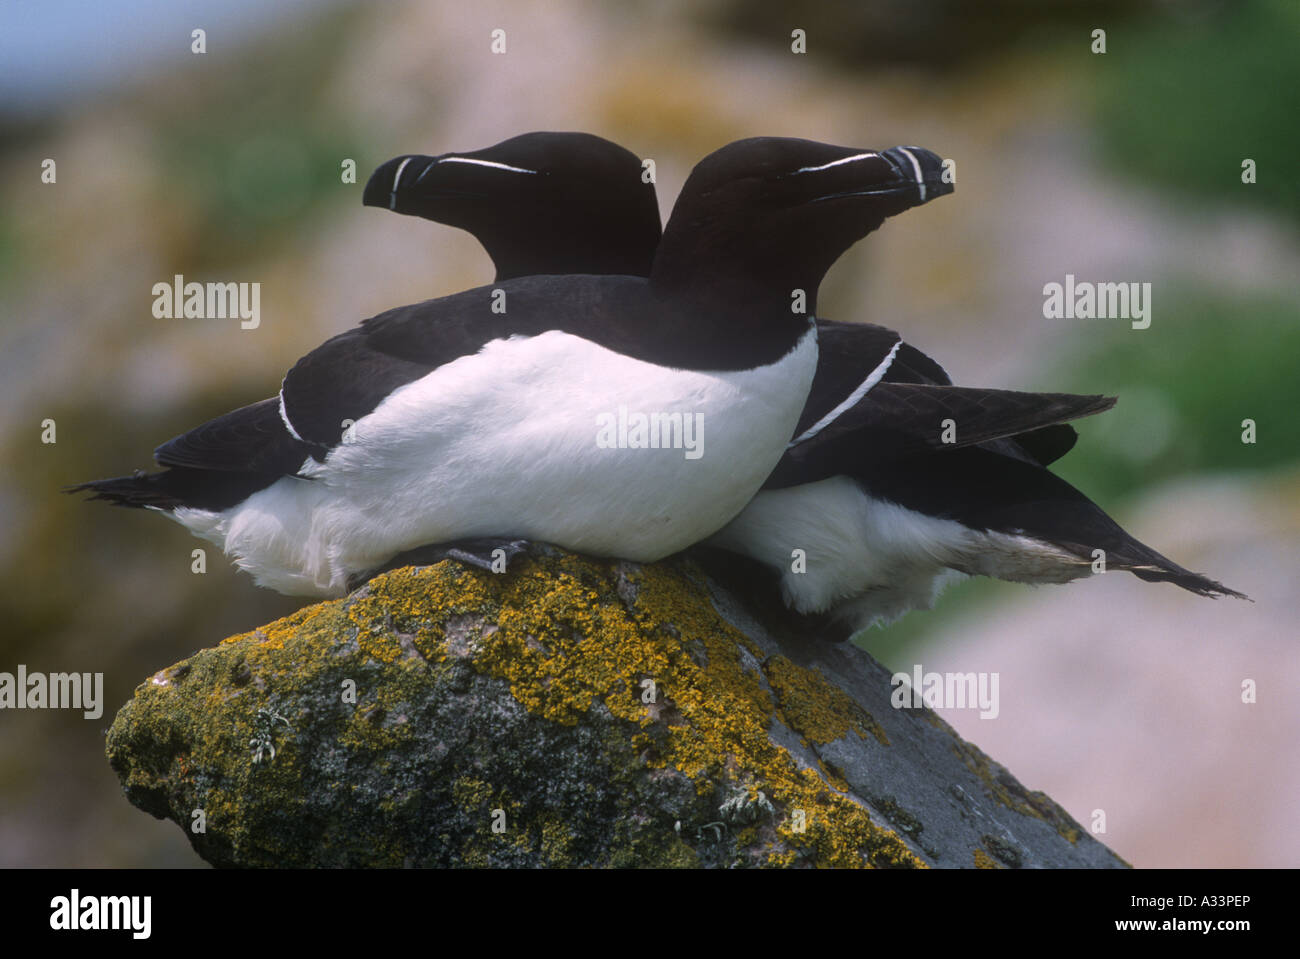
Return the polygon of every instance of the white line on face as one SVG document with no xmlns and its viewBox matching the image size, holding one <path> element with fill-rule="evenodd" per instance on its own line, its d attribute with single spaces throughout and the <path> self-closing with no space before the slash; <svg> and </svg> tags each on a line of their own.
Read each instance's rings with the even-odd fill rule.
<svg viewBox="0 0 1300 959">
<path fill-rule="evenodd" d="M 915 176 L 920 192 L 920 199 L 923 203 L 926 198 L 926 190 L 920 165 L 915 156 L 907 149 L 900 146 L 899 151 L 906 155 L 912 164 Z"/>
<path fill-rule="evenodd" d="M 818 166 L 806 167 L 794 171 L 796 175 L 809 172 L 815 172 L 829 169 L 844 164 L 878 156 L 879 154 L 875 152 L 866 152 L 859 154 L 843 158 L 823 164 Z"/>
<path fill-rule="evenodd" d="M 538 171 L 508 165 L 503 163 L 463 157 L 450 156 L 440 159 L 438 163 L 462 163 L 483 166 L 513 172 L 529 174 L 536 174 Z"/>
<path fill-rule="evenodd" d="M 392 189 L 390 192 L 390 209 L 395 209 L 396 195 L 401 175 L 406 165 L 411 161 L 412 157 L 406 157 L 398 167 L 395 174 Z"/>
</svg>

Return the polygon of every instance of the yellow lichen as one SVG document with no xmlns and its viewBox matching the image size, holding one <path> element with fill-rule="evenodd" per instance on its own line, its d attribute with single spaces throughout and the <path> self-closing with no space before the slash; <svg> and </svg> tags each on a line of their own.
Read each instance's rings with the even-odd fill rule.
<svg viewBox="0 0 1300 959">
<path fill-rule="evenodd" d="M 768 861 L 777 864 L 803 858 L 825 866 L 922 865 L 895 833 L 872 823 L 868 815 L 811 770 L 801 770 L 786 750 L 772 742 L 767 731 L 776 709 L 757 672 L 742 665 L 741 647 L 748 640 L 699 599 L 677 571 L 661 565 L 626 574 L 638 597 L 632 606 L 602 598 L 615 595 L 613 565 L 566 554 L 551 560 L 519 562 L 503 577 L 444 563 L 419 571 L 404 570 L 373 580 L 361 621 L 393 622 L 431 616 L 434 623 L 422 633 L 425 642 L 445 640 L 447 620 L 457 614 L 481 617 L 480 639 L 470 658 L 475 669 L 508 682 L 513 696 L 532 713 L 563 724 L 577 723 L 598 700 L 615 716 L 646 728 L 656 725 L 655 714 L 641 700 L 641 680 L 652 678 L 665 717 L 649 766 L 675 768 L 693 780 L 701 796 L 715 790 L 715 783 L 746 778 L 761 785 L 777 810 L 776 833 L 782 845 Z M 784 714 L 824 742 L 851 729 L 882 736 L 873 720 L 820 676 L 786 661 L 778 664 Z M 803 831 L 789 825 L 789 810 L 803 809 Z M 449 649 L 421 649 L 428 656 L 447 657 Z"/>
<path fill-rule="evenodd" d="M 976 848 L 973 853 L 974 863 L 974 867 L 978 869 L 998 869 L 1003 868 L 997 863 L 982 849 Z"/>
<path fill-rule="evenodd" d="M 889 745 L 888 738 L 879 723 L 840 688 L 830 683 L 819 671 L 799 666 L 784 656 L 777 655 L 770 658 L 763 666 L 768 679 L 777 694 L 787 725 L 813 743 L 826 744 L 854 730 L 863 739 L 870 733 L 883 745 Z"/>
<path fill-rule="evenodd" d="M 628 725 L 615 738 L 623 775 L 685 775 L 712 816 L 681 825 L 680 834 L 630 830 L 627 846 L 614 845 L 611 862 L 695 865 L 711 847 L 689 845 L 738 785 L 755 805 L 760 789 L 772 807 L 760 806 L 756 819 L 732 827 L 730 839 L 742 861 L 782 865 L 923 867 L 902 838 L 844 795 L 842 781 L 800 766 L 769 734 L 775 716 L 815 742 L 826 742 L 851 730 L 886 741 L 872 719 L 818 673 L 778 656 L 763 664 L 764 650 L 722 619 L 692 581 L 694 568 L 661 564 L 642 568 L 563 554 L 515 562 L 507 575 L 493 575 L 450 562 L 382 574 L 349 599 L 319 604 L 223 643 L 229 653 L 206 663 L 225 672 L 208 682 L 212 700 L 197 715 L 207 731 L 192 738 L 249 758 L 238 765 L 240 781 L 209 796 L 209 816 L 235 817 L 234 797 L 292 796 L 307 761 L 291 733 L 277 727 L 275 758 L 256 765 L 248 748 L 258 707 L 273 705 L 277 692 L 300 688 L 302 658 L 315 648 L 347 647 L 348 656 L 315 658 L 311 682 L 329 695 L 343 678 L 355 681 L 357 700 L 339 713 L 338 742 L 350 751 L 383 757 L 412 738 L 404 712 L 427 686 L 428 670 L 470 669 L 508 684 L 512 696 L 531 714 L 565 726 L 580 723 L 596 705 Z M 561 866 L 574 854 L 573 826 L 561 817 L 516 805 L 493 784 L 467 773 L 452 784 L 453 804 L 474 822 L 473 833 L 457 843 L 461 863 L 487 865 L 499 848 Z M 492 832 L 491 809 L 505 809 L 508 833 Z M 396 815 L 412 797 L 386 796 L 382 808 Z M 375 849 L 384 862 L 402 863 L 402 849 Z M 276 837 L 259 854 L 274 858 Z M 150 696 L 175 695 L 156 686 Z M 650 702 L 645 679 L 654 683 Z"/>
<path fill-rule="evenodd" d="M 953 741 L 952 750 L 984 784 L 991 796 L 1003 805 L 1019 814 L 1040 819 L 1048 823 L 1064 838 L 1074 845 L 1081 836 L 1077 825 L 1065 810 L 1043 792 L 1026 790 L 977 747 L 961 739 L 945 725 Z"/>
</svg>

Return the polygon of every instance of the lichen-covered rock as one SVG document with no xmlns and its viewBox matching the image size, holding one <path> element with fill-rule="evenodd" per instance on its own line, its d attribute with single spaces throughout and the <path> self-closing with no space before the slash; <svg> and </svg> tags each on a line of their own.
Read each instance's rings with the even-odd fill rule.
<svg viewBox="0 0 1300 959">
<path fill-rule="evenodd" d="M 200 653 L 141 684 L 110 730 L 107 753 L 133 804 L 183 826 L 200 856 L 217 865 L 256 866 L 1123 866 L 1043 794 L 1031 793 L 927 710 L 891 709 L 888 673 L 857 648 L 777 635 L 754 620 L 752 611 L 687 560 L 648 566 L 591 560 L 542 548 L 498 576 L 450 563 L 385 573 L 344 600 L 322 603 Z"/>
</svg>

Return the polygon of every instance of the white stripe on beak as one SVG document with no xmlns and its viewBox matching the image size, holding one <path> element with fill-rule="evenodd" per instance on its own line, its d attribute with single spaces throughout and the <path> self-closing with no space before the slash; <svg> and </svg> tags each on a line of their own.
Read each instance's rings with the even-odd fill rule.
<svg viewBox="0 0 1300 959">
<path fill-rule="evenodd" d="M 906 155 L 912 164 L 916 180 L 919 188 L 920 195 L 920 199 L 923 203 L 926 198 L 926 187 L 924 183 L 922 171 L 919 163 L 914 155 L 911 151 L 903 147 L 899 147 L 900 152 Z"/>
<path fill-rule="evenodd" d="M 412 157 L 406 157 L 398 167 L 395 174 L 392 189 L 390 193 L 390 210 L 395 209 L 396 198 L 396 194 L 402 173 L 407 164 L 411 161 Z"/>
</svg>

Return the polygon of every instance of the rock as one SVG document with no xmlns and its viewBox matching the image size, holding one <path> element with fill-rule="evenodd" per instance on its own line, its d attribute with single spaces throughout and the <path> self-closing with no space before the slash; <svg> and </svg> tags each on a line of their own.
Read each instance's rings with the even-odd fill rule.
<svg viewBox="0 0 1300 959">
<path fill-rule="evenodd" d="M 633 866 L 1124 867 L 1047 796 L 1026 789 L 927 709 L 893 709 L 888 672 L 857 647 L 794 635 L 759 605 L 741 599 L 695 561 L 680 558 L 652 565 L 593 560 L 541 547 L 499 576 L 449 562 L 385 573 L 342 600 L 321 603 L 197 654 L 145 681 L 119 713 L 108 736 L 108 756 L 134 805 L 182 825 L 199 855 L 218 866 Z"/>
</svg>

